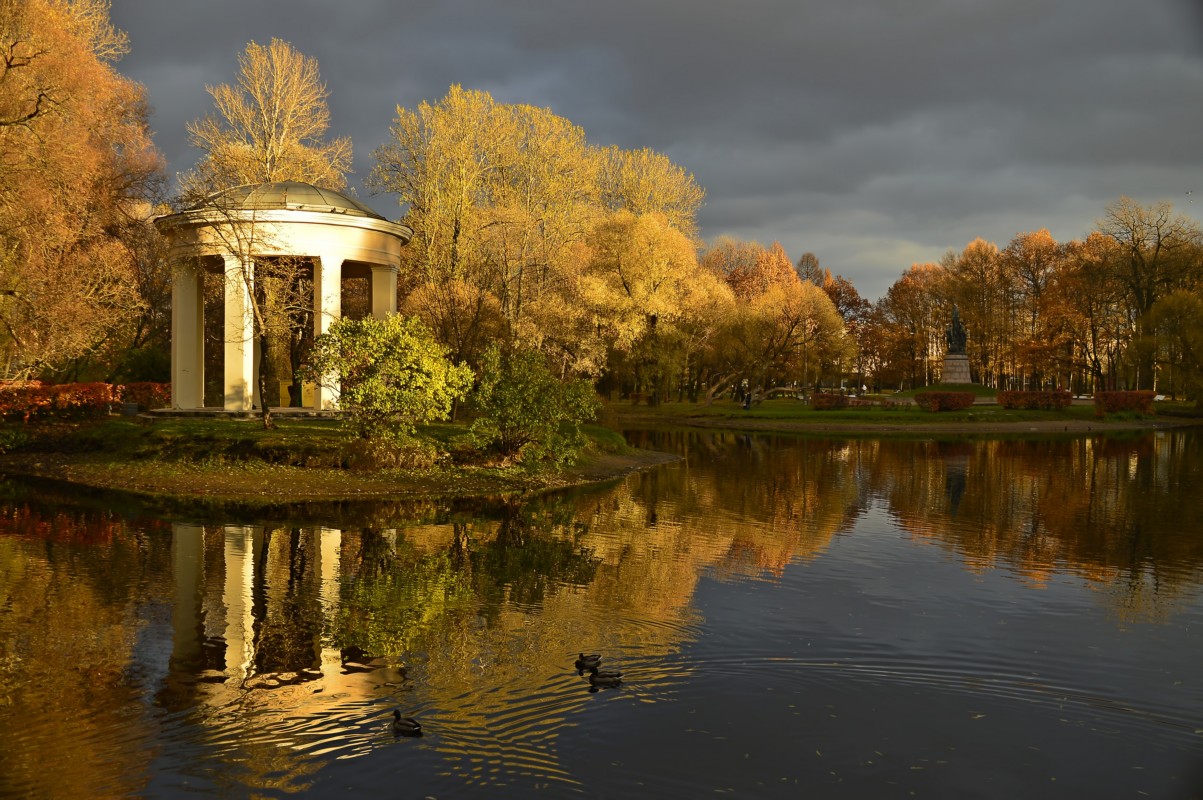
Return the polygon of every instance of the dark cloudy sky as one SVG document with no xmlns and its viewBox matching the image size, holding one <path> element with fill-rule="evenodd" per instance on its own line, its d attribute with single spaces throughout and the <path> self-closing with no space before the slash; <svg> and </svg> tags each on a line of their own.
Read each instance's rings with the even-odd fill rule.
<svg viewBox="0 0 1203 800">
<path fill-rule="evenodd" d="M 112 0 L 114 22 L 130 35 L 132 50 L 118 68 L 147 87 L 154 110 L 152 123 L 173 174 L 191 168 L 198 155 L 186 144 L 184 125 L 212 109 L 205 85 L 234 80 L 237 56 L 248 42 L 282 38 L 317 59 L 331 95 L 332 135 L 350 135 L 355 149 L 355 184 L 372 169 L 372 151 L 385 140 L 396 108 L 440 99 L 452 83 L 489 91 L 497 100 L 543 106 L 583 127 L 591 143 L 654 148 L 693 173 L 708 195 L 700 216 L 702 235 L 781 242 L 794 260 L 808 250 L 874 300 L 913 262 L 933 260 L 979 236 L 1004 246 L 1016 233 L 1047 227 L 1059 241 L 1085 236 L 1108 204 L 1124 193 L 1146 204 L 1166 199 L 1197 220 L 1203 212 L 1203 0 L 542 0 L 426 0 L 325 0 Z M 392 198 L 370 196 L 360 187 L 359 196 L 391 218 L 402 213 Z"/>
</svg>

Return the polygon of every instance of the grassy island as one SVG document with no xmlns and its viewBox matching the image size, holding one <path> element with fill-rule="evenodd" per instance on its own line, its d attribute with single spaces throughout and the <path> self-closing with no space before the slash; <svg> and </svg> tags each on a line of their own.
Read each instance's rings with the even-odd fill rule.
<svg viewBox="0 0 1203 800">
<path fill-rule="evenodd" d="M 114 417 L 87 423 L 31 426 L 23 432 L 21 444 L 0 456 L 0 473 L 130 493 L 149 498 L 191 500 L 249 506 L 302 502 L 333 502 L 427 498 L 492 498 L 522 495 L 615 478 L 637 469 L 673 460 L 672 456 L 629 448 L 620 435 L 599 426 L 585 426 L 588 442 L 575 463 L 560 469 L 533 469 L 475 458 L 461 442 L 467 434 L 466 426 L 450 424 L 422 426 L 419 435 L 434 446 L 436 458 L 428 465 L 384 468 L 355 462 L 354 446 L 337 420 L 277 417 L 274 429 L 264 429 L 256 419 Z"/>
</svg>

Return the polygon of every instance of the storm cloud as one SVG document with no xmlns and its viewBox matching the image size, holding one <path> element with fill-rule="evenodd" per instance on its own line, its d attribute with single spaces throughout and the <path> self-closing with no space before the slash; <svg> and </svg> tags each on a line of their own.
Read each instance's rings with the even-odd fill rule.
<svg viewBox="0 0 1203 800">
<path fill-rule="evenodd" d="M 254 0 L 177 3 L 158 0 L 113 0 L 113 21 L 130 35 L 132 51 L 117 67 L 148 88 L 157 140 L 174 173 L 190 169 L 199 155 L 187 145 L 184 125 L 213 108 L 204 85 L 232 81 L 245 43 L 281 38 L 318 60 L 331 94 L 332 134 L 353 138 L 357 185 L 372 167 L 372 151 L 386 140 L 395 109 L 441 98 L 452 83 L 488 91 L 498 100 L 547 107 L 583 127 L 592 143 L 657 149 L 694 174 L 708 195 L 699 217 L 703 236 L 781 241 L 793 259 L 812 250 L 824 266 L 847 277 L 872 300 L 913 262 L 933 260 L 979 236 L 1003 245 L 1017 233 L 1046 227 L 1061 241 L 1086 235 L 1107 204 L 1124 194 L 1146 203 L 1165 200 L 1198 219 L 1192 197 L 1203 196 L 1203 16 L 1194 0 L 861 0 L 838 3 L 813 0 L 750 0 L 744 3 L 655 0 L 396 3 L 385 0 L 347 0 L 343 3 Z M 369 197 L 360 184 L 359 194 L 385 214 L 401 214 L 392 197 Z"/>
</svg>

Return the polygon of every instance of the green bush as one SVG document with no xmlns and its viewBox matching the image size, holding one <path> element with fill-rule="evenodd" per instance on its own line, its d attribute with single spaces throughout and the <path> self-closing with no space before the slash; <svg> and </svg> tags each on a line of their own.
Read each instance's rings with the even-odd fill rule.
<svg viewBox="0 0 1203 800">
<path fill-rule="evenodd" d="M 315 340 L 305 372 L 306 378 L 324 386 L 341 389 L 339 403 L 353 429 L 361 438 L 391 441 L 400 445 L 413 435 L 416 425 L 448 418 L 453 402 L 464 396 L 471 385 L 472 371 L 465 365 L 453 365 L 446 357 L 447 351 L 418 317 L 407 317 L 393 314 L 385 318 L 341 319 L 335 322 L 328 332 Z"/>
<path fill-rule="evenodd" d="M 0 454 L 13 452 L 21 449 L 30 443 L 31 438 L 27 432 L 21 429 L 2 424 L 0 424 Z"/>
<path fill-rule="evenodd" d="M 471 428 L 473 437 L 478 447 L 494 449 L 503 459 L 519 461 L 530 468 L 544 462 L 556 466 L 573 461 L 587 442 L 580 429 L 581 424 L 595 418 L 600 406 L 592 385 L 585 380 L 561 381 L 548 368 L 544 357 L 536 351 L 521 349 L 504 350 L 494 344 L 484 353 L 478 385 L 472 397 L 472 405 L 478 415 Z"/>
</svg>

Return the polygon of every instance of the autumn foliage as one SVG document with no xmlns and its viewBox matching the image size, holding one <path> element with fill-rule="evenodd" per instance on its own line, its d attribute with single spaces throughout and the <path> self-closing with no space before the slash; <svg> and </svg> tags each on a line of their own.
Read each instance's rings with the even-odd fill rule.
<svg viewBox="0 0 1203 800">
<path fill-rule="evenodd" d="M 1003 408 L 1014 409 L 1058 410 L 1068 407 L 1072 400 L 1072 394 L 1068 391 L 1000 391 L 997 396 L 997 401 Z"/>
<path fill-rule="evenodd" d="M 164 408 L 171 405 L 171 387 L 170 383 L 145 382 L 134 382 L 118 387 L 121 401 L 128 403 L 136 403 L 141 410 Z"/>
<path fill-rule="evenodd" d="M 0 415 L 7 419 L 19 419 L 25 422 L 40 419 L 77 419 L 108 414 L 113 404 L 120 402 L 119 387 L 102 382 L 48 385 L 32 382 L 27 384 L 16 384 L 0 387 Z"/>
<path fill-rule="evenodd" d="M 845 395 L 829 393 L 814 393 L 811 398 L 811 404 L 814 409 L 819 411 L 832 410 L 841 410 L 849 407 L 849 398 Z"/>
<path fill-rule="evenodd" d="M 1121 413 L 1152 414 L 1155 391 L 1108 391 L 1096 393 L 1094 398 L 1096 416 L 1101 417 L 1106 414 Z"/>
<path fill-rule="evenodd" d="M 972 406 L 976 396 L 971 392 L 933 392 L 920 392 L 915 395 L 915 404 L 927 411 L 934 412 L 963 410 Z"/>
<path fill-rule="evenodd" d="M 139 290 L 137 263 L 149 206 L 162 174 L 162 161 L 151 140 L 143 87 L 119 74 L 112 64 L 128 50 L 126 37 L 109 23 L 107 0 L 25 0 L 0 3 L 0 296 L 0 377 L 35 377 L 93 353 L 119 338 L 128 341 L 146 304 Z"/>
</svg>

